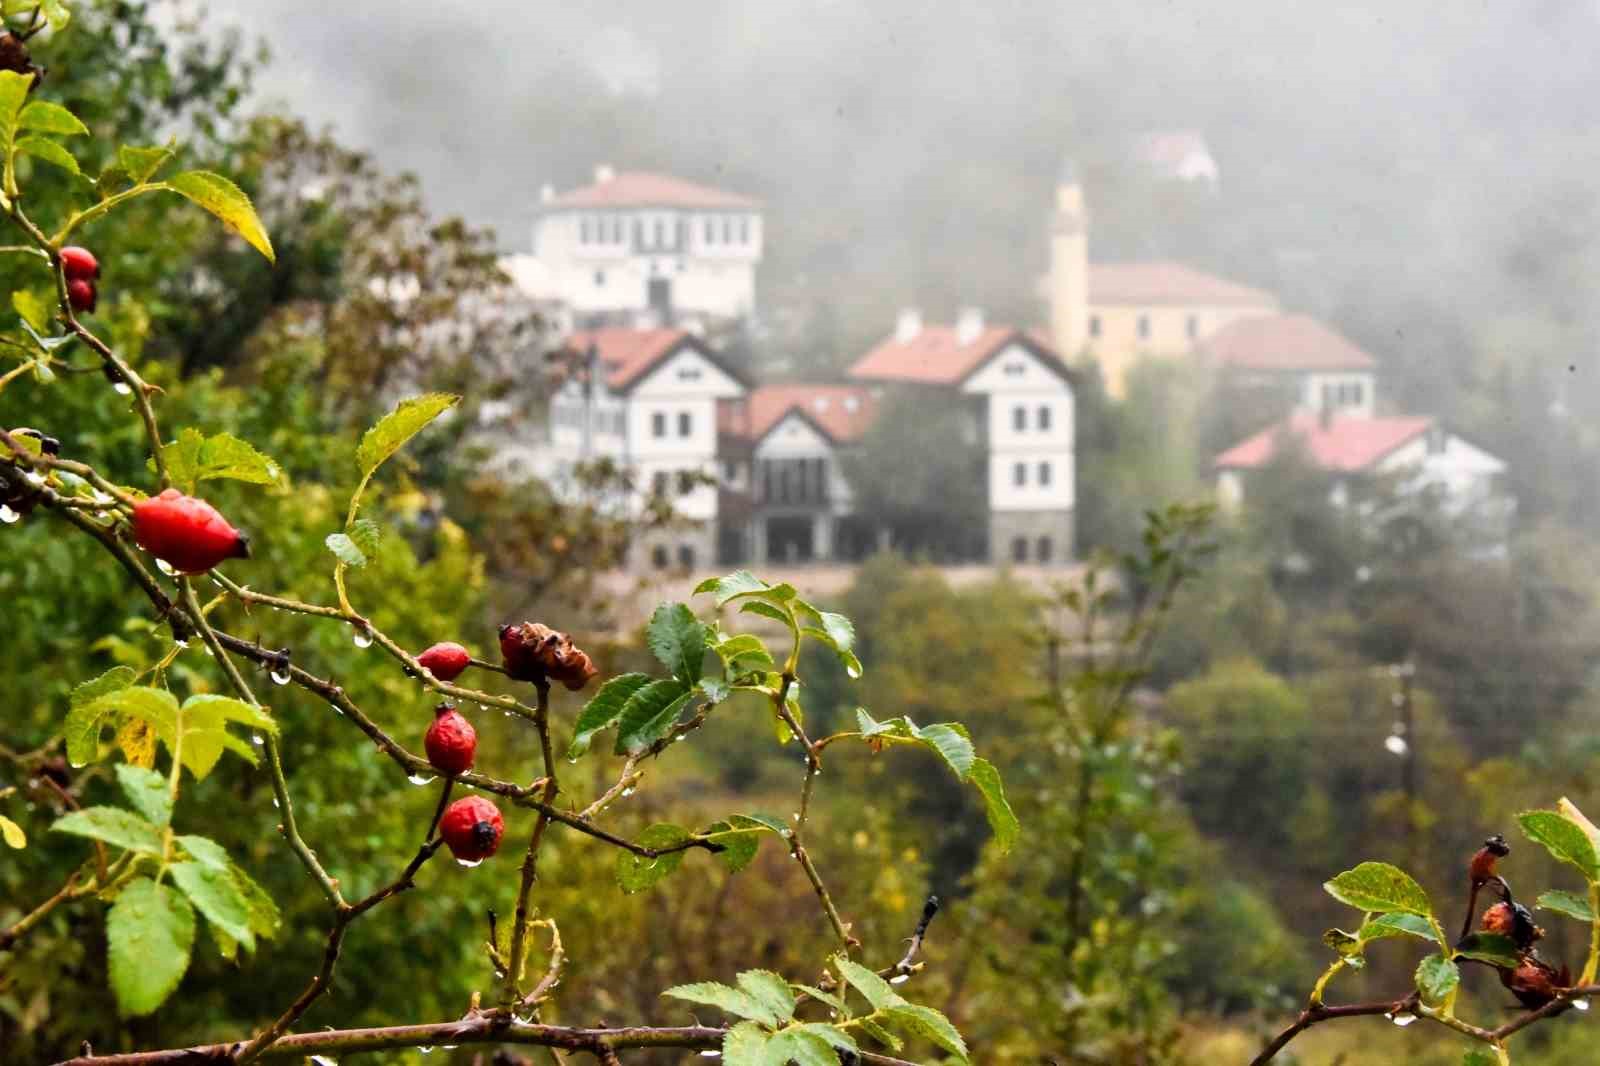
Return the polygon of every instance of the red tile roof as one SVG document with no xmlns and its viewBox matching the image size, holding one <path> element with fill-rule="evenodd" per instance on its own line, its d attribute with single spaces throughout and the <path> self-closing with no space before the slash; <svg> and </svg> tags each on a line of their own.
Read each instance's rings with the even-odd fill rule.
<svg viewBox="0 0 1600 1066">
<path fill-rule="evenodd" d="M 591 344 L 595 346 L 598 359 L 605 371 L 607 387 L 615 391 L 625 390 L 658 362 L 687 340 L 699 347 L 692 335 L 682 329 L 633 329 L 622 327 L 607 327 L 594 330 L 576 332 L 567 339 L 564 347 L 570 351 L 585 352 Z"/>
<path fill-rule="evenodd" d="M 1277 300 L 1270 293 L 1211 275 L 1174 262 L 1155 261 L 1147 262 L 1091 264 L 1089 268 L 1089 303 L 1096 306 L 1157 306 L 1161 305 L 1276 308 Z"/>
<path fill-rule="evenodd" d="M 1336 472 L 1356 472 L 1365 470 L 1391 452 L 1425 432 L 1434 422 L 1427 416 L 1368 418 L 1336 416 L 1325 425 L 1315 413 L 1299 412 L 1227 450 L 1216 458 L 1215 466 L 1225 469 L 1251 469 L 1263 467 L 1272 460 L 1281 439 L 1288 433 L 1298 437 L 1304 451 L 1319 468 Z"/>
<path fill-rule="evenodd" d="M 1302 371 L 1373 369 L 1377 360 L 1345 338 L 1309 316 L 1301 315 L 1263 315 L 1238 319 L 1203 340 L 1199 347 L 1223 365 L 1237 369 Z"/>
<path fill-rule="evenodd" d="M 852 441 L 860 438 L 878 415 L 878 403 L 867 387 L 847 385 L 804 384 L 765 385 L 751 391 L 744 401 L 725 401 L 718 405 L 719 432 L 754 442 L 760 440 L 790 412 L 799 411 L 835 443 Z"/>
<path fill-rule="evenodd" d="M 761 207 L 759 200 L 697 184 L 667 175 L 642 172 L 620 172 L 610 179 L 574 189 L 555 198 L 545 207 L 556 209 L 604 207 L 750 208 Z"/>
<path fill-rule="evenodd" d="M 1006 325 L 983 328 L 969 343 L 961 344 L 956 328 L 945 326 L 924 326 L 909 341 L 899 342 L 891 335 L 856 362 L 848 371 L 850 378 L 949 385 L 958 384 L 1011 341 L 1021 342 L 1059 368 L 1060 361 L 1051 348 L 1036 335 Z"/>
</svg>

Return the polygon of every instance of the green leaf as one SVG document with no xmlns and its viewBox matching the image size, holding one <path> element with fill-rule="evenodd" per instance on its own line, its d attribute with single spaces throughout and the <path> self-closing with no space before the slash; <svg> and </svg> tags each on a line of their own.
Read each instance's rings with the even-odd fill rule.
<svg viewBox="0 0 1600 1066">
<path fill-rule="evenodd" d="M 236 233 L 271 262 L 275 262 L 275 255 L 269 238 L 248 196 L 230 180 L 217 174 L 205 171 L 189 171 L 174 175 L 165 182 L 166 186 L 209 212 L 223 223 L 225 227 Z"/>
<path fill-rule="evenodd" d="M 1497 966 L 1514 968 L 1520 965 L 1520 954 L 1515 941 L 1505 935 L 1486 933 L 1473 933 L 1462 939 L 1456 946 L 1457 952 L 1460 956 L 1488 963 Z"/>
<path fill-rule="evenodd" d="M 705 697 L 713 706 L 724 702 L 732 696 L 732 688 L 725 681 L 710 677 L 703 677 L 695 684 L 695 689 Z"/>
<path fill-rule="evenodd" d="M 172 798 L 168 781 L 164 776 L 152 770 L 121 762 L 114 768 L 119 783 L 130 804 L 152 824 L 158 828 L 165 828 L 170 822 L 172 810 Z"/>
<path fill-rule="evenodd" d="M 19 824 L 0 814 L 0 838 L 10 847 L 16 849 L 22 849 L 26 847 L 26 836 Z"/>
<path fill-rule="evenodd" d="M 575 734 L 568 752 L 568 759 L 576 759 L 587 752 L 595 735 L 613 725 L 620 717 L 629 698 L 651 680 L 647 674 L 635 672 L 617 676 L 604 683 L 582 710 L 575 726 Z"/>
<path fill-rule="evenodd" d="M 367 557 L 356 545 L 350 536 L 342 532 L 338 532 L 327 535 L 324 542 L 329 551 L 341 562 L 348 566 L 355 567 L 364 567 L 367 561 Z"/>
<path fill-rule="evenodd" d="M 0 69 L 0 149 L 7 157 L 7 172 L 9 177 L 9 156 L 18 126 L 18 118 L 35 75 Z"/>
<path fill-rule="evenodd" d="M 852 1012 L 844 1000 L 839 997 L 810 985 L 795 983 L 793 987 L 834 1010 L 843 1018 L 847 1019 L 851 1017 Z"/>
<path fill-rule="evenodd" d="M 168 736 L 172 734 L 178 708 L 178 701 L 165 690 L 132 686 L 137 674 L 129 667 L 119 666 L 73 690 L 71 708 L 63 726 L 69 762 L 75 766 L 83 766 L 99 757 L 99 737 L 108 719 L 119 725 L 131 718 L 147 722 L 160 733 L 164 727 Z"/>
<path fill-rule="evenodd" d="M 856 1020 L 856 1022 L 866 1034 L 882 1045 L 888 1048 L 892 1051 L 897 1052 L 902 1048 L 904 1043 L 902 1039 L 876 1022 L 864 1017 Z"/>
<path fill-rule="evenodd" d="M 275 936 L 281 925 L 281 917 L 278 907 L 266 891 L 237 865 L 231 865 L 230 872 L 249 909 L 251 929 L 259 939 L 269 939 Z"/>
<path fill-rule="evenodd" d="M 1436 954 L 1425 957 L 1418 966 L 1415 975 L 1416 986 L 1424 1001 L 1430 1005 L 1438 1005 L 1444 1003 L 1455 993 L 1460 981 L 1459 969 L 1454 962 L 1442 955 Z"/>
<path fill-rule="evenodd" d="M 769 1025 L 776 1025 L 778 1020 L 762 1001 L 746 992 L 717 982 L 700 982 L 675 986 L 664 991 L 660 995 L 716 1007 L 735 1017 L 759 1021 Z"/>
<path fill-rule="evenodd" d="M 769 971 L 756 969 L 744 971 L 738 974 L 736 979 L 739 988 L 773 1012 L 780 1020 L 787 1021 L 793 1018 L 796 1001 L 787 981 L 778 975 Z"/>
<path fill-rule="evenodd" d="M 845 981 L 866 999 L 875 1011 L 903 1005 L 907 1002 L 882 978 L 873 971 L 842 955 L 835 955 L 832 962 Z"/>
<path fill-rule="evenodd" d="M 781 606 L 758 600 L 752 600 L 741 605 L 740 612 L 756 614 L 774 620 L 787 626 L 794 627 L 793 619 L 786 609 Z"/>
<path fill-rule="evenodd" d="M 196 835 L 180 835 L 174 838 L 189 857 L 202 865 L 219 870 L 228 870 L 232 863 L 224 847 L 209 838 Z"/>
<path fill-rule="evenodd" d="M 677 850 L 652 859 L 626 852 L 619 853 L 616 866 L 616 880 L 624 893 L 631 894 L 650 888 L 676 870 L 683 861 L 684 851 Z M 653 849 L 676 845 L 690 838 L 690 834 L 680 826 L 659 823 L 648 827 L 638 836 L 637 845 Z"/>
<path fill-rule="evenodd" d="M 633 754 L 646 748 L 665 735 L 675 723 L 691 695 L 677 679 L 663 679 L 648 683 L 633 693 L 625 703 L 618 721 L 618 732 L 614 750 L 617 755 Z"/>
<path fill-rule="evenodd" d="M 445 411 L 455 406 L 460 400 L 459 396 L 441 393 L 431 393 L 401 401 L 395 408 L 364 434 L 357 451 L 357 461 L 363 476 L 369 476 L 410 439 Z"/>
<path fill-rule="evenodd" d="M 1006 800 L 999 771 L 985 759 L 977 758 L 972 763 L 968 779 L 978 790 L 985 804 L 985 814 L 996 842 L 1002 853 L 1009 852 L 1020 834 L 1022 826 Z"/>
<path fill-rule="evenodd" d="M 743 1021 L 730 1028 L 725 1035 L 722 1044 L 722 1063 L 726 1066 L 768 1066 L 767 1053 L 769 1034 L 751 1021 Z"/>
<path fill-rule="evenodd" d="M 59 135 L 86 135 L 89 131 L 86 125 L 65 107 L 46 100 L 36 100 L 27 104 L 21 111 L 17 128 Z"/>
<path fill-rule="evenodd" d="M 144 1016 L 156 1010 L 174 991 L 188 967 L 195 931 L 194 913 L 187 901 L 175 890 L 146 878 L 137 878 L 120 892 L 106 919 L 110 981 L 122 1015 Z"/>
<path fill-rule="evenodd" d="M 1432 925 L 1426 918 L 1410 913 L 1395 912 L 1380 915 L 1362 926 L 1358 934 L 1360 940 L 1364 942 L 1401 935 L 1409 935 L 1422 939 L 1437 942 L 1436 934 Z"/>
<path fill-rule="evenodd" d="M 759 849 L 759 835 L 772 830 L 772 826 L 765 821 L 742 815 L 733 815 L 729 819 L 713 823 L 698 835 L 721 845 L 723 850 L 716 853 L 716 857 L 733 874 L 745 869 L 755 857 Z"/>
<path fill-rule="evenodd" d="M 259 760 L 251 745 L 228 732 L 227 724 L 236 722 L 271 733 L 277 733 L 276 724 L 264 711 L 240 700 L 215 694 L 194 695 L 184 702 L 182 709 L 183 731 L 182 762 L 198 780 L 207 776 L 225 750 L 232 751 L 254 766 Z M 163 741 L 172 749 L 171 730 L 161 736 Z"/>
<path fill-rule="evenodd" d="M 775 665 L 771 655 L 760 638 L 752 634 L 738 634 L 720 639 L 710 645 L 712 649 L 722 660 L 730 675 L 756 670 L 771 670 Z"/>
<path fill-rule="evenodd" d="M 1461 1066 L 1499 1066 L 1500 1060 L 1494 1052 L 1483 1048 L 1473 1048 L 1465 1051 Z"/>
<path fill-rule="evenodd" d="M 669 672 L 681 681 L 685 687 L 693 687 L 700 678 L 706 643 L 706 627 L 698 621 L 686 605 L 679 603 L 663 603 L 653 612 L 646 631 L 646 641 L 651 651 Z"/>
<path fill-rule="evenodd" d="M 839 1058 L 829 1043 L 820 1036 L 803 1028 L 795 1027 L 785 1029 L 775 1034 L 769 1039 L 766 1049 L 766 1061 L 769 1066 L 784 1066 L 789 1063 L 795 1063 L 799 1066 L 839 1066 Z"/>
<path fill-rule="evenodd" d="M 1596 918 L 1587 899 L 1574 893 L 1565 891 L 1547 891 L 1538 897 L 1537 907 L 1583 922 L 1592 924 Z"/>
<path fill-rule="evenodd" d="M 47 331 L 49 327 L 50 311 L 43 300 L 34 292 L 24 289 L 15 289 L 12 294 L 12 306 L 26 323 L 39 332 Z"/>
<path fill-rule="evenodd" d="M 889 1008 L 886 1015 L 887 1024 L 903 1032 L 925 1038 L 956 1057 L 958 1062 L 965 1063 L 967 1059 L 967 1048 L 961 1035 L 943 1014 L 929 1007 L 909 1003 Z"/>
<path fill-rule="evenodd" d="M 70 21 L 71 16 L 67 5 L 60 0 L 39 0 L 39 6 L 54 32 L 58 32 L 67 26 Z"/>
<path fill-rule="evenodd" d="M 819 1036 L 833 1047 L 854 1052 L 859 1052 L 858 1044 L 850 1035 L 834 1024 L 821 1022 L 810 1022 L 798 1026 L 799 1030 Z"/>
<path fill-rule="evenodd" d="M 131 851 L 157 855 L 162 855 L 162 838 L 157 828 L 144 819 L 124 809 L 106 806 L 96 806 L 68 813 L 57 820 L 51 827 L 53 831 L 94 839 Z"/>
<path fill-rule="evenodd" d="M 966 780 L 976 759 L 975 750 L 970 740 L 959 731 L 947 724 L 936 724 L 922 729 L 920 740 L 939 755 L 960 780 Z"/>
<path fill-rule="evenodd" d="M 1325 890 L 1336 899 L 1360 910 L 1379 913 L 1404 912 L 1426 917 L 1431 915 L 1431 907 L 1425 892 L 1410 876 L 1392 865 L 1376 862 L 1364 862 L 1351 870 L 1341 873 L 1324 885 Z"/>
<path fill-rule="evenodd" d="M 1600 859 L 1596 853 L 1596 846 L 1582 826 L 1560 813 L 1553 811 L 1529 811 L 1518 815 L 1517 819 L 1525 835 L 1531 840 L 1544 846 L 1554 858 L 1577 868 L 1589 882 L 1600 881 Z"/>
<path fill-rule="evenodd" d="M 352 522 L 346 531 L 348 538 L 362 555 L 369 559 L 375 557 L 382 538 L 382 529 L 375 520 L 360 518 Z"/>
<path fill-rule="evenodd" d="M 1322 942 L 1328 947 L 1340 955 L 1349 956 L 1359 953 L 1363 945 L 1363 938 L 1336 927 L 1325 931 L 1322 936 Z"/>
<path fill-rule="evenodd" d="M 797 605 L 806 609 L 817 620 L 818 625 L 804 627 L 802 631 L 832 649 L 850 678 L 859 678 L 862 673 L 861 663 L 852 650 L 855 639 L 854 626 L 845 615 L 818 610 L 796 600 Z"/>
<path fill-rule="evenodd" d="M 255 938 L 251 927 L 249 907 L 230 873 L 198 862 L 180 862 L 167 867 L 174 883 L 206 919 L 252 952 L 255 948 Z"/>
<path fill-rule="evenodd" d="M 176 150 L 172 145 L 143 147 L 125 145 L 118 148 L 118 168 L 132 184 L 144 184 L 174 156 Z"/>
<path fill-rule="evenodd" d="M 16 151 L 33 157 L 75 175 L 81 174 L 81 169 L 75 157 L 65 148 L 54 141 L 38 135 L 20 137 L 15 143 Z"/>
<path fill-rule="evenodd" d="M 185 428 L 174 442 L 163 445 L 162 456 L 172 480 L 183 491 L 192 493 L 199 482 L 207 480 L 227 479 L 262 485 L 276 485 L 284 479 L 278 464 L 248 443 L 227 433 L 219 433 L 209 437 L 192 428 Z M 154 469 L 153 461 L 146 465 Z"/>
<path fill-rule="evenodd" d="M 747 815 L 736 815 L 732 820 L 736 825 L 741 821 L 764 827 L 782 837 L 787 837 L 789 833 L 788 824 L 780 817 L 774 815 L 757 812 Z"/>
<path fill-rule="evenodd" d="M 731 600 L 743 596 L 768 592 L 772 587 L 765 581 L 756 577 L 747 570 L 738 570 L 724 577 L 707 579 L 698 584 L 693 592 L 694 596 L 712 592 L 717 606 L 721 607 Z"/>
</svg>

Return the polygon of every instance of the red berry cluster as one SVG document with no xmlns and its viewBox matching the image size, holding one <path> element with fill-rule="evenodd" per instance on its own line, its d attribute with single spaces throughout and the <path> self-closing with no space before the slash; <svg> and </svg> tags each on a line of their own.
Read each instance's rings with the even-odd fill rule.
<svg viewBox="0 0 1600 1066">
<path fill-rule="evenodd" d="M 96 257 L 86 249 L 78 246 L 70 246 L 60 250 L 59 256 L 66 283 L 67 294 L 72 308 L 77 311 L 94 312 L 97 300 L 97 282 L 100 270 Z"/>
</svg>

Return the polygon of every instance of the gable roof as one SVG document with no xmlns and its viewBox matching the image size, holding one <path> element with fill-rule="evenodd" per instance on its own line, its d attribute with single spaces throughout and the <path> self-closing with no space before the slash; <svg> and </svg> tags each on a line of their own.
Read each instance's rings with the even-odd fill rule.
<svg viewBox="0 0 1600 1066">
<path fill-rule="evenodd" d="M 645 172 L 621 172 L 608 179 L 571 190 L 556 197 L 544 206 L 546 210 L 607 207 L 661 207 L 749 209 L 761 207 L 759 200 L 701 185 L 668 175 Z"/>
<path fill-rule="evenodd" d="M 901 342 L 891 335 L 859 359 L 847 370 L 850 377 L 864 380 L 897 381 L 925 384 L 954 385 L 963 381 L 1000 351 L 1013 342 L 1020 344 L 1070 381 L 1073 375 L 1050 346 L 1035 334 L 1007 326 L 992 326 L 980 330 L 973 339 L 963 344 L 956 328 L 948 326 L 924 326 L 911 339 Z"/>
<path fill-rule="evenodd" d="M 781 384 L 757 387 L 744 400 L 719 403 L 718 416 L 719 432 L 755 443 L 762 439 L 792 412 L 797 412 L 834 444 L 858 440 L 878 416 L 878 402 L 865 386 L 830 384 Z"/>
<path fill-rule="evenodd" d="M 1091 305 L 1112 306 L 1153 306 L 1166 305 L 1277 308 L 1277 299 L 1268 292 L 1217 277 L 1172 261 L 1090 264 L 1089 269 L 1089 301 Z"/>
<path fill-rule="evenodd" d="M 694 335 L 685 330 L 672 328 L 638 329 L 623 327 L 605 327 L 572 333 L 563 344 L 564 349 L 581 353 L 593 345 L 608 388 L 619 393 L 628 391 L 668 357 L 685 348 L 691 349 L 738 382 L 744 383 L 742 376 L 725 365 Z"/>
<path fill-rule="evenodd" d="M 1252 316 L 1236 320 L 1207 337 L 1200 344 L 1200 348 L 1225 366 L 1238 369 L 1290 371 L 1372 369 L 1378 364 L 1373 357 L 1336 332 L 1309 316 L 1296 314 Z"/>
<path fill-rule="evenodd" d="M 1359 472 L 1367 469 L 1398 448 L 1426 432 L 1435 420 L 1428 416 L 1368 418 L 1336 416 L 1325 423 L 1316 413 L 1301 411 L 1223 452 L 1214 461 L 1219 469 L 1255 469 L 1267 465 L 1275 455 L 1280 441 L 1288 434 L 1295 435 L 1315 466 L 1335 472 Z"/>
</svg>

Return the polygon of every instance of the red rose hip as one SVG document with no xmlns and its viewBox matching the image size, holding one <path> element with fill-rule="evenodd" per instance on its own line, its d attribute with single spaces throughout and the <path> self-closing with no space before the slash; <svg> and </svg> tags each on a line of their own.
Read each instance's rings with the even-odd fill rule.
<svg viewBox="0 0 1600 1066">
<path fill-rule="evenodd" d="M 97 300 L 97 293 L 93 282 L 81 279 L 74 279 L 67 282 L 66 288 L 70 305 L 75 311 L 94 312 Z"/>
<path fill-rule="evenodd" d="M 91 281 L 99 279 L 100 269 L 96 258 L 88 249 L 78 246 L 68 246 L 60 250 L 59 256 L 65 277 L 69 280 L 82 280 Z"/>
<path fill-rule="evenodd" d="M 177 572 L 188 574 L 203 573 L 226 559 L 249 557 L 248 538 L 229 524 L 211 505 L 200 499 L 183 495 L 178 490 L 169 488 L 157 496 L 142 501 L 134 507 L 133 524 L 135 539 L 139 546 L 165 562 Z"/>
<path fill-rule="evenodd" d="M 437 679 L 449 682 L 459 676 L 470 664 L 470 654 L 464 646 L 453 642 L 442 642 L 432 645 L 417 656 L 419 664 L 430 671 Z"/>
<path fill-rule="evenodd" d="M 455 801 L 447 807 L 440 821 L 439 833 L 457 860 L 475 864 L 492 855 L 497 851 L 504 829 L 502 816 L 494 804 L 479 796 L 470 796 Z"/>
<path fill-rule="evenodd" d="M 443 703 L 436 710 L 434 719 L 425 734 L 424 744 L 430 764 L 444 775 L 455 776 L 471 768 L 475 759 L 476 735 L 472 725 L 451 704 Z"/>
</svg>

